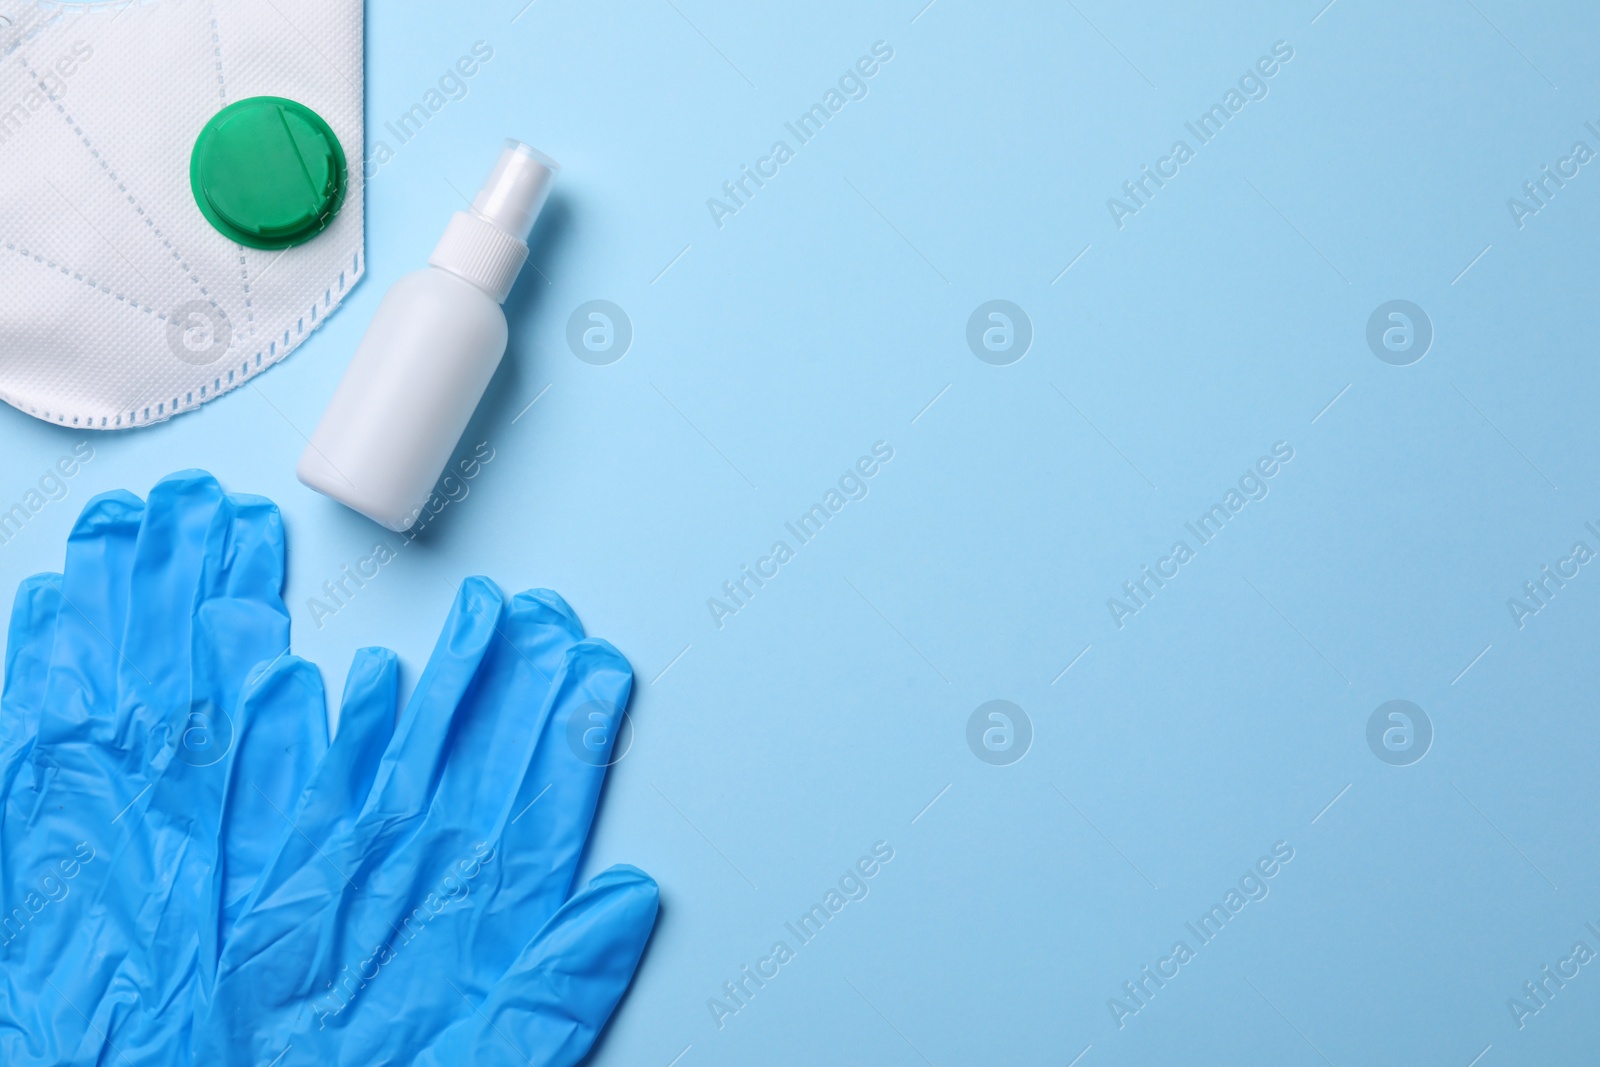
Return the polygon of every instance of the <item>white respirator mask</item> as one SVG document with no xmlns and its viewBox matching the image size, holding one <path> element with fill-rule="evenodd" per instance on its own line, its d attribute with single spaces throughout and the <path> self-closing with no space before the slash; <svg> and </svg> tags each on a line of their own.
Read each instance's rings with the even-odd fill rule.
<svg viewBox="0 0 1600 1067">
<path fill-rule="evenodd" d="M 0 400 L 53 424 L 115 430 L 160 422 L 237 387 L 288 355 L 334 310 L 363 273 L 363 0 L 116 0 L 100 3 L 0 0 Z"/>
</svg>

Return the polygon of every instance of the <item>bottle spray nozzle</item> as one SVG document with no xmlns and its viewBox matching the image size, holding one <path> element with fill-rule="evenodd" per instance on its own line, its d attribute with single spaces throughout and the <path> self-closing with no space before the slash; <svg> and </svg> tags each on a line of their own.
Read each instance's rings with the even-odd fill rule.
<svg viewBox="0 0 1600 1067">
<path fill-rule="evenodd" d="M 556 161 L 528 145 L 514 139 L 507 139 L 492 172 L 472 203 L 473 212 L 503 231 L 525 243 L 548 196 L 560 166 Z"/>
</svg>

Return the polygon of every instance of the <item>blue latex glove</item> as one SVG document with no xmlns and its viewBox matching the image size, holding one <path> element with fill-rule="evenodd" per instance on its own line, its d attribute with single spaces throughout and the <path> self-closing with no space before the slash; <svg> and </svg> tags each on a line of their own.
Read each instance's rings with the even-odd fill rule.
<svg viewBox="0 0 1600 1067">
<path fill-rule="evenodd" d="M 609 643 L 587 639 L 571 610 L 555 593 L 533 590 L 506 602 L 494 584 L 478 577 L 464 583 L 436 649 L 396 728 L 392 660 L 367 660 L 361 696 L 346 701 L 336 740 L 293 812 L 294 827 L 242 909 L 217 919 L 232 926 L 218 963 L 212 999 L 196 1017 L 195 1062 L 279 1067 L 388 1064 L 569 1067 L 585 1055 L 629 983 L 657 916 L 657 886 L 631 866 L 613 867 L 571 895 L 611 748 L 633 682 L 629 665 Z"/>
<path fill-rule="evenodd" d="M 179 1063 L 188 1050 L 202 943 L 216 940 L 207 922 L 228 886 L 252 885 L 287 825 L 284 816 L 259 817 L 272 803 L 289 811 L 327 743 L 322 714 L 258 721 L 254 707 L 287 707 L 275 694 L 286 686 L 321 693 L 320 680 L 299 663 L 281 663 L 247 683 L 253 668 L 288 648 L 288 616 L 282 602 L 283 534 L 277 509 L 262 498 L 228 495 L 204 472 L 183 472 L 156 485 L 147 504 L 124 492 L 91 500 L 71 532 L 63 575 L 39 575 L 23 583 L 13 607 L 0 725 L 0 1064 Z M 225 783 L 251 781 L 254 808 L 238 804 L 227 843 L 218 846 Z"/>
</svg>

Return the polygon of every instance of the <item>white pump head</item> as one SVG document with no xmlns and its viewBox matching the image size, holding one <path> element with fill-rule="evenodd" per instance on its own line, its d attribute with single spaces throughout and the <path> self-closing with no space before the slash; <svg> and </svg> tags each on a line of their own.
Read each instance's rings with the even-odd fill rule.
<svg viewBox="0 0 1600 1067">
<path fill-rule="evenodd" d="M 500 229 L 524 242 L 528 239 L 535 220 L 547 199 L 560 165 L 548 156 L 515 139 L 507 139 L 494 169 L 472 203 L 473 211 Z"/>
<path fill-rule="evenodd" d="M 471 210 L 456 212 L 429 261 L 430 265 L 448 270 L 485 290 L 499 302 L 505 301 L 528 254 L 527 239 L 549 194 L 560 165 L 546 155 L 514 139 L 507 139 L 494 169 L 471 205 Z"/>
</svg>

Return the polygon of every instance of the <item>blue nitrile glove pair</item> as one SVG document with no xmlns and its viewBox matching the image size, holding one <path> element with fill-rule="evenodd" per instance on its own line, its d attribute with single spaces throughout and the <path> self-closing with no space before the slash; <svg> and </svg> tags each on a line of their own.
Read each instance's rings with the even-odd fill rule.
<svg viewBox="0 0 1600 1067">
<path fill-rule="evenodd" d="M 276 507 L 262 498 L 228 495 L 204 472 L 185 472 L 157 484 L 147 503 L 120 492 L 91 500 L 70 535 L 64 572 L 25 580 L 12 609 L 0 726 L 0 1064 L 32 1064 L 526 1064 L 571 1066 L 584 1056 L 629 983 L 657 916 L 657 886 L 642 871 L 618 865 L 571 893 L 632 675 L 626 660 L 607 642 L 589 639 L 562 598 L 541 589 L 507 600 L 486 578 L 465 581 L 417 690 L 395 724 L 397 659 L 385 649 L 362 649 L 349 673 L 336 740 L 328 745 L 321 677 L 312 665 L 287 654 L 283 530 Z"/>
</svg>

